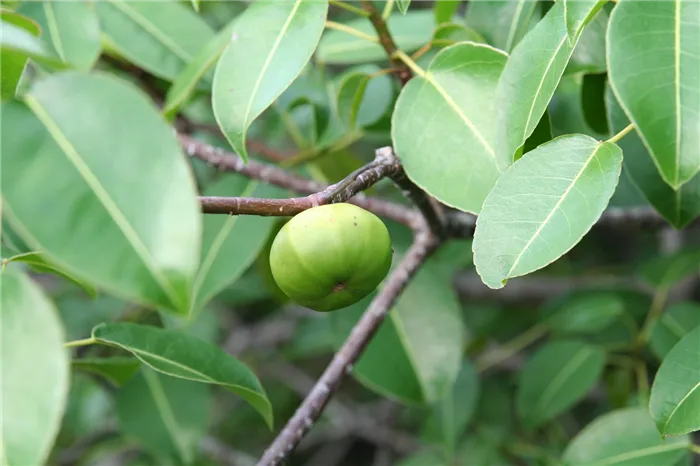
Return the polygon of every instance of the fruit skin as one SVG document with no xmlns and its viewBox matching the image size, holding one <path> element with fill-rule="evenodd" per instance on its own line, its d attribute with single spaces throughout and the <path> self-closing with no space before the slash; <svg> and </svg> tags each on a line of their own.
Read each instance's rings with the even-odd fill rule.
<svg viewBox="0 0 700 466">
<path fill-rule="evenodd" d="M 352 204 L 341 203 L 321 206 L 307 210 L 293 217 L 280 231 L 273 242 L 270 254 L 270 265 L 273 277 L 280 288 L 290 299 L 308 308 L 322 312 L 330 311 L 346 307 L 362 299 L 376 288 L 389 271 L 392 260 L 391 240 L 387 228 L 377 216 Z"/>
</svg>

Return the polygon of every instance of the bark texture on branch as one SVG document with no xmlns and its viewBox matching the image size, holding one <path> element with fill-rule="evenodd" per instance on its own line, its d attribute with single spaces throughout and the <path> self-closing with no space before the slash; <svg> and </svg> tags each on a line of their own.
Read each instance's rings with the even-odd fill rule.
<svg viewBox="0 0 700 466">
<path fill-rule="evenodd" d="M 264 454 L 257 466 L 273 466 L 283 464 L 304 436 L 312 427 L 345 375 L 351 373 L 353 366 L 380 326 L 387 314 L 411 279 L 438 245 L 438 240 L 430 232 L 418 235 L 399 265 L 392 271 L 383 287 L 360 319 L 343 345 L 336 353 L 333 359 L 296 412 Z"/>
</svg>

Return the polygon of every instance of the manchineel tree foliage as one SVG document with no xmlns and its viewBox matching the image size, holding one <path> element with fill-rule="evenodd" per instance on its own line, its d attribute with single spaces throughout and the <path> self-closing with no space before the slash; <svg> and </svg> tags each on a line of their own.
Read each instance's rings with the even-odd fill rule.
<svg viewBox="0 0 700 466">
<path fill-rule="evenodd" d="M 548 465 L 673 466 L 697 463 L 700 406 L 700 2 L 693 0 L 534 0 L 348 1 L 335 0 L 177 1 L 4 1 L 0 3 L 2 257 L 0 458 L 3 465 L 336 465 L 459 466 Z"/>
</svg>

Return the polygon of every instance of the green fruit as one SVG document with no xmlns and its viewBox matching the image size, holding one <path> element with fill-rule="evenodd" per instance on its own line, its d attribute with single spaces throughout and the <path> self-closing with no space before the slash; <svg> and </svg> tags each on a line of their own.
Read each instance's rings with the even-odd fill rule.
<svg viewBox="0 0 700 466">
<path fill-rule="evenodd" d="M 317 311 L 329 311 L 346 307 L 362 299 L 376 288 L 389 271 L 392 259 L 391 239 L 385 225 L 377 216 L 357 206 L 343 203 L 326 205 L 307 210 L 293 217 L 280 231 L 275 238 L 270 253 L 270 265 L 273 277 L 280 288 L 289 298 L 304 306 Z"/>
</svg>

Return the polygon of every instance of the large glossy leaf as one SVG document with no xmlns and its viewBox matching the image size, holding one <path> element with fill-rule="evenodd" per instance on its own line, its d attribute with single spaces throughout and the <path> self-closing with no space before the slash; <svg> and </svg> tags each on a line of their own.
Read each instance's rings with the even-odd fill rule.
<svg viewBox="0 0 700 466">
<path fill-rule="evenodd" d="M 330 64 L 354 64 L 387 60 L 386 53 L 380 45 L 338 30 L 327 30 L 319 43 L 316 56 L 319 61 Z M 433 13 L 428 9 L 408 11 L 405 15 L 392 15 L 386 23 L 398 48 L 408 53 L 415 51 L 425 44 L 430 40 L 435 23 Z M 377 35 L 372 25 L 366 18 L 360 18 L 344 23 L 348 26 L 370 35 Z"/>
<path fill-rule="evenodd" d="M 50 50 L 63 61 L 80 70 L 90 69 L 98 59 L 101 50 L 100 39 L 100 27 L 96 11 L 92 4 L 85 2 L 66 2 L 44 1 L 42 2 L 29 2 L 22 5 L 20 11 L 38 22 L 43 32 L 42 40 Z"/>
<path fill-rule="evenodd" d="M 677 190 L 670 187 L 663 179 L 636 130 L 625 137 L 617 143 L 625 154 L 623 165 L 625 172 L 650 204 L 669 222 L 677 228 L 683 228 L 700 214 L 700 175 L 697 175 Z M 608 86 L 605 97 L 609 128 L 611 133 L 617 133 L 630 123 L 611 90 Z"/>
<path fill-rule="evenodd" d="M 2 425 L 0 443 L 2 447 L 2 463 L 10 465 L 36 465 L 45 463 L 59 429 L 67 397 L 69 381 L 68 355 L 63 346 L 63 329 L 54 306 L 38 287 L 24 275 L 8 269 L 2 273 L 1 315 L 2 319 L 1 334 L 2 362 L 1 375 Z"/>
<path fill-rule="evenodd" d="M 234 20 L 226 27 L 219 32 L 198 52 L 177 77 L 173 82 L 166 95 L 163 111 L 165 115 L 170 116 L 174 115 L 190 96 L 195 89 L 197 84 L 212 68 L 231 40 L 233 28 L 235 24 Z"/>
<path fill-rule="evenodd" d="M 692 331 L 686 334 L 671 350 L 664 358 L 652 385 L 650 404 L 649 408 L 658 430 L 663 435 L 678 435 L 700 430 L 700 325 Z"/>
<path fill-rule="evenodd" d="M 157 458 L 159 464 L 191 464 L 198 450 L 199 442 L 206 432 L 212 400 L 209 386 L 163 376 L 147 368 L 143 368 L 141 372 L 130 382 L 116 393 L 116 412 L 121 431 L 135 439 Z"/>
<path fill-rule="evenodd" d="M 577 341 L 554 341 L 540 348 L 525 365 L 521 373 L 516 402 L 517 411 L 524 424 L 529 427 L 536 427 L 554 418 L 580 401 L 600 378 L 605 362 L 605 354 L 604 349 Z"/>
<path fill-rule="evenodd" d="M 565 18 L 566 11 L 563 2 L 557 2 L 546 15 L 526 36 L 513 51 L 503 72 L 496 94 L 496 105 L 497 113 L 495 131 L 495 149 L 497 161 L 502 168 L 508 167 L 516 159 L 516 154 L 521 148 L 528 137 L 534 130 L 544 113 L 564 71 L 580 35 L 581 29 L 590 18 L 590 11 L 584 8 L 576 10 L 579 16 L 572 16 L 571 20 L 581 24 L 573 39 L 568 36 Z M 596 6 L 590 6 L 591 11 Z"/>
<path fill-rule="evenodd" d="M 637 128 L 661 176 L 672 188 L 677 189 L 692 178 L 700 169 L 700 88 L 697 84 L 700 77 L 700 3 L 693 1 L 680 1 L 644 2 L 623 0 L 615 7 L 611 16 L 607 34 L 609 78 L 614 92 L 627 115 Z"/>
<path fill-rule="evenodd" d="M 447 279 L 428 262 L 412 281 L 384 322 L 353 369 L 353 374 L 359 381 L 380 394 L 409 403 L 429 403 L 437 401 L 447 394 L 458 376 L 462 351 L 462 329 L 459 304 Z M 329 315 L 338 344 L 342 343 L 371 301 L 371 295 L 350 308 Z"/>
<path fill-rule="evenodd" d="M 461 43 L 443 49 L 434 59 L 423 76 L 415 77 L 403 88 L 396 105 L 392 121 L 392 137 L 395 149 L 408 175 L 413 181 L 442 202 L 465 211 L 478 213 L 486 197 L 499 175 L 494 153 L 493 125 L 495 112 L 494 94 L 499 77 L 507 59 L 506 54 L 485 44 Z"/>
<path fill-rule="evenodd" d="M 220 58 L 215 73 L 213 88 L 213 107 L 217 122 L 234 150 L 246 160 L 247 154 L 245 143 L 247 131 L 252 122 L 273 103 L 301 72 L 311 57 L 323 32 L 328 6 L 328 1 L 296 0 L 292 2 L 262 1 L 254 2 L 237 20 L 234 27 L 232 40 Z"/>
<path fill-rule="evenodd" d="M 197 312 L 215 295 L 242 275 L 245 270 L 251 265 L 264 245 L 275 221 L 272 217 L 215 215 L 204 215 L 203 225 L 202 260 L 194 285 L 194 305 L 193 312 Z M 239 175 L 225 177 L 205 190 L 205 195 L 214 196 L 235 196 L 267 198 L 272 197 L 285 197 L 281 189 L 254 181 Z"/>
<path fill-rule="evenodd" d="M 615 144 L 599 141 L 584 135 L 571 135 L 557 138 L 535 149 L 517 162 L 501 176 L 486 200 L 477 221 L 473 246 L 476 269 L 485 284 L 492 288 L 502 288 L 509 278 L 521 276 L 546 266 L 571 249 L 587 232 L 602 214 L 617 184 L 621 168 L 622 153 Z"/>
<path fill-rule="evenodd" d="M 590 466 L 594 465 L 617 466 L 676 466 L 684 458 L 688 458 L 689 437 L 685 436 L 662 439 L 656 430 L 653 422 L 646 408 L 626 408 L 607 413 L 597 418 L 582 430 L 567 447 L 562 458 L 565 466 Z"/>
<path fill-rule="evenodd" d="M 700 325 L 700 305 L 692 302 L 682 302 L 670 306 L 654 324 L 649 341 L 649 346 L 659 359 L 663 359 L 668 353 L 685 335 L 693 330 Z"/>
<path fill-rule="evenodd" d="M 432 408 L 432 412 L 425 427 L 425 435 L 431 440 L 444 446 L 447 451 L 454 452 L 458 443 L 472 418 L 475 412 L 479 396 L 479 377 L 472 363 L 465 360 L 453 387 L 442 400 L 438 401 Z"/>
<path fill-rule="evenodd" d="M 3 125 L 2 149 L 3 153 L 2 192 L 5 209 L 15 229 L 36 249 L 46 253 L 54 264 L 77 278 L 138 302 L 183 313 L 189 310 L 191 285 L 199 260 L 201 220 L 193 179 L 175 136 L 146 97 L 132 85 L 102 74 L 90 75 L 72 72 L 52 76 L 36 84 L 26 98 L 29 108 L 19 103 L 6 104 L 2 109 Z"/>
<path fill-rule="evenodd" d="M 178 2 L 153 2 L 105 0 L 94 3 L 102 27 L 103 39 L 107 48 L 112 50 L 141 68 L 159 77 L 173 81 L 195 56 L 214 36 L 213 30 L 190 8 Z"/>
<path fill-rule="evenodd" d="M 172 376 L 204 383 L 220 385 L 237 394 L 246 401 L 261 414 L 269 426 L 273 424 L 271 406 L 262 386 L 254 374 L 242 363 L 214 345 L 177 331 L 128 323 L 113 323 L 100 325 L 94 328 L 91 336 L 100 342 L 119 347 L 130 352 L 145 364 L 158 371 Z"/>
<path fill-rule="evenodd" d="M 502 50 L 510 52 L 526 34 L 533 23 L 540 19 L 539 11 L 537 2 L 526 0 L 491 1 L 483 0 L 469 2 L 466 14 L 466 22 L 487 39 L 488 43 Z"/>
</svg>

